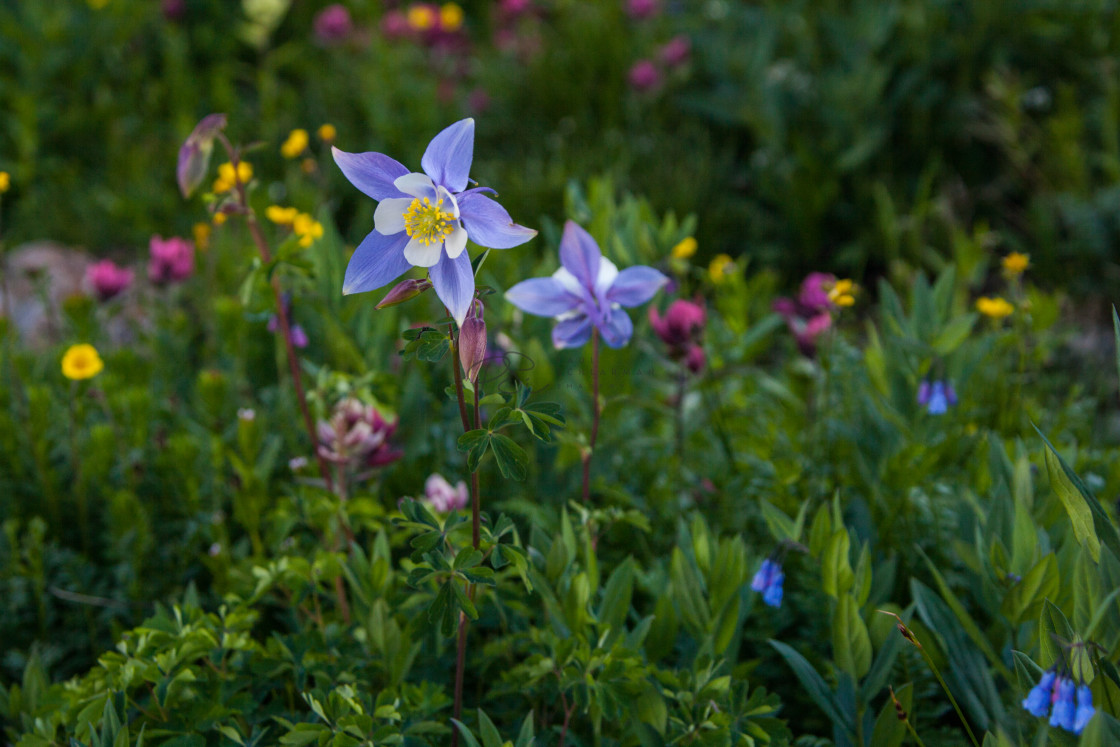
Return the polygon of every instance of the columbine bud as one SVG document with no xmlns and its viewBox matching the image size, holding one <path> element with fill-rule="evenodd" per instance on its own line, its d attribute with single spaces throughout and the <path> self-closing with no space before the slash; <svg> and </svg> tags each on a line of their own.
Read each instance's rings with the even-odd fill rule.
<svg viewBox="0 0 1120 747">
<path fill-rule="evenodd" d="M 474 384 L 477 380 L 478 374 L 487 354 L 487 333 L 486 326 L 483 316 L 483 307 L 480 301 L 475 300 L 472 306 L 472 310 L 464 321 L 460 329 L 459 348 L 460 361 L 463 367 L 466 377 Z"/>
<path fill-rule="evenodd" d="M 419 295 L 433 286 L 428 279 L 406 279 L 395 286 L 376 306 L 377 309 L 399 304 L 409 300 Z"/>
<path fill-rule="evenodd" d="M 199 185 L 205 178 L 215 136 L 226 126 L 226 114 L 212 114 L 203 118 L 196 126 L 179 151 L 177 169 L 177 180 L 182 194 L 186 199 Z"/>
</svg>

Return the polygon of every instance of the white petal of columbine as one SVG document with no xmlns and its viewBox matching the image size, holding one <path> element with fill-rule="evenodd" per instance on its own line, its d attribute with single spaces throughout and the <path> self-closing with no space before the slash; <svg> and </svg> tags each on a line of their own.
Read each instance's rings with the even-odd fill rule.
<svg viewBox="0 0 1120 747">
<path fill-rule="evenodd" d="M 596 281 L 596 294 L 605 294 L 617 277 L 619 273 L 617 266 L 605 257 L 601 257 L 598 274 Z"/>
<path fill-rule="evenodd" d="M 584 291 L 578 279 L 570 272 L 566 268 L 562 267 L 555 271 L 552 277 L 562 285 L 564 289 L 571 293 L 577 297 L 582 298 Z"/>
<path fill-rule="evenodd" d="M 444 243 L 446 248 L 447 254 L 450 259 L 455 259 L 463 252 L 466 247 L 468 236 L 466 230 L 457 224 L 454 229 L 445 239 Z"/>
<path fill-rule="evenodd" d="M 432 243 L 426 245 L 414 239 L 410 239 L 404 250 L 405 259 L 411 264 L 418 267 L 431 267 L 437 264 L 441 257 L 443 251 L 443 247 L 442 243 Z"/>
<path fill-rule="evenodd" d="M 439 186 L 437 189 L 437 199 L 444 199 L 445 212 L 449 211 L 446 206 L 450 205 L 450 212 L 457 221 L 460 217 L 460 212 L 457 200 L 446 188 Z"/>
<path fill-rule="evenodd" d="M 413 172 L 400 177 L 394 180 L 394 186 L 399 190 L 404 193 L 420 199 L 427 198 L 434 200 L 436 193 L 436 189 L 432 179 L 425 174 Z"/>
<path fill-rule="evenodd" d="M 378 232 L 384 235 L 391 235 L 405 230 L 405 224 L 403 214 L 412 203 L 413 198 L 389 198 L 381 201 L 376 208 L 374 216 L 375 228 Z"/>
</svg>

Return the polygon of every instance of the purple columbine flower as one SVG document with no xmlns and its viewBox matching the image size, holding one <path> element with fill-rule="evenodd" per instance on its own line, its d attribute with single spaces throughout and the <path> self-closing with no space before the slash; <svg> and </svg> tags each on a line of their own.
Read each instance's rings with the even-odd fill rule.
<svg viewBox="0 0 1120 747">
<path fill-rule="evenodd" d="M 1071 731 L 1075 734 L 1080 734 L 1092 718 L 1095 712 L 1092 702 L 1092 694 L 1089 686 L 1082 684 L 1077 688 L 1076 695 L 1076 701 L 1077 703 L 1074 721 Z"/>
<path fill-rule="evenodd" d="M 1036 717 L 1043 717 L 1047 715 L 1051 704 L 1053 686 L 1056 676 L 1054 670 L 1048 670 L 1043 675 L 1039 682 L 1032 688 L 1028 695 L 1021 703 L 1023 708 Z"/>
<path fill-rule="evenodd" d="M 658 290 L 668 282 L 668 277 L 648 266 L 634 266 L 621 271 L 609 260 L 603 257 L 597 244 L 588 232 L 570 219 L 566 223 L 559 250 L 562 267 L 550 277 L 522 281 L 507 291 L 506 298 L 516 306 L 531 314 L 554 317 L 558 323 L 552 333 L 553 344 L 559 349 L 581 346 L 590 338 L 593 327 L 599 330 L 605 343 L 612 348 L 620 348 L 628 342 L 633 332 L 633 322 L 620 307 L 633 307 L 649 301 Z"/>
<path fill-rule="evenodd" d="M 931 383 L 923 380 L 919 386 L 917 400 L 919 405 L 926 407 L 930 415 L 945 414 L 949 406 L 957 404 L 957 396 L 951 383 L 939 380 Z"/>
<path fill-rule="evenodd" d="M 475 280 L 466 246 L 468 238 L 484 248 L 505 249 L 520 245 L 536 235 L 536 231 L 514 223 L 506 210 L 497 202 L 483 194 L 488 188 L 467 189 L 473 156 L 474 120 L 469 118 L 449 126 L 432 139 L 421 160 L 423 173 L 410 172 L 404 165 L 381 153 L 350 153 L 333 148 L 334 159 L 350 183 L 379 203 L 374 215 L 375 227 L 357 248 L 346 270 L 343 294 L 371 291 L 390 283 L 412 267 L 427 267 L 434 290 L 461 326 L 474 296 Z"/>
<path fill-rule="evenodd" d="M 1053 698 L 1053 709 L 1050 716 L 1049 723 L 1050 727 L 1059 727 L 1073 732 L 1075 720 L 1075 705 L 1074 700 L 1076 688 L 1072 678 L 1063 676 L 1058 679 Z"/>
<path fill-rule="evenodd" d="M 783 588 L 784 574 L 779 563 L 767 557 L 763 562 L 759 570 L 752 579 L 751 589 L 763 594 L 763 602 L 773 607 L 780 607 L 783 595 Z"/>
</svg>

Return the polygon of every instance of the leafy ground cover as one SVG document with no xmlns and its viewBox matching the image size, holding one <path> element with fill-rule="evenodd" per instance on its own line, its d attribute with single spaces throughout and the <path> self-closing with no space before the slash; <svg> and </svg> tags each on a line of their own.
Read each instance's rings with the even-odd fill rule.
<svg viewBox="0 0 1120 747">
<path fill-rule="evenodd" d="M 1012 24 L 991 6 L 896 3 L 664 6 L 656 2 L 426 5 L 175 2 L 99 2 L 0 7 L 3 53 L 43 79 L 4 78 L 16 104 L 0 191 L 6 248 L 43 230 L 97 247 L 133 245 L 87 267 L 83 291 L 50 304 L 55 274 L 3 275 L 0 339 L 0 724 L 7 745 L 482 745 L 1106 745 L 1120 742 L 1120 534 L 1116 522 L 1120 320 L 1106 330 L 1092 307 L 1111 300 L 1115 109 L 1102 69 L 1116 56 L 1107 13 L 1040 4 Z M 91 95 L 73 110 L 41 93 L 56 79 L 85 81 Z M 43 334 L 21 332 L 12 304 L 41 300 Z M 12 52 L 15 25 L 60 43 Z M 130 85 L 156 66 L 147 94 L 129 109 Z M 1078 29 L 1088 41 L 1076 60 L 1066 54 Z M 90 199 L 58 199 L 82 182 Z"/>
</svg>

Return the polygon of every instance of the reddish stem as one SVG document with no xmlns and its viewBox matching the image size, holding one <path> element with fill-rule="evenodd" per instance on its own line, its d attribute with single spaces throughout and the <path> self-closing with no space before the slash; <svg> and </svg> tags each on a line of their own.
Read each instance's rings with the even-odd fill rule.
<svg viewBox="0 0 1120 747">
<path fill-rule="evenodd" d="M 582 484 L 582 499 L 585 504 L 589 501 L 590 465 L 597 439 L 600 418 L 599 377 L 599 333 L 597 328 L 593 327 L 592 332 L 592 395 L 593 417 L 589 446 L 582 456 L 583 477 Z"/>
</svg>

